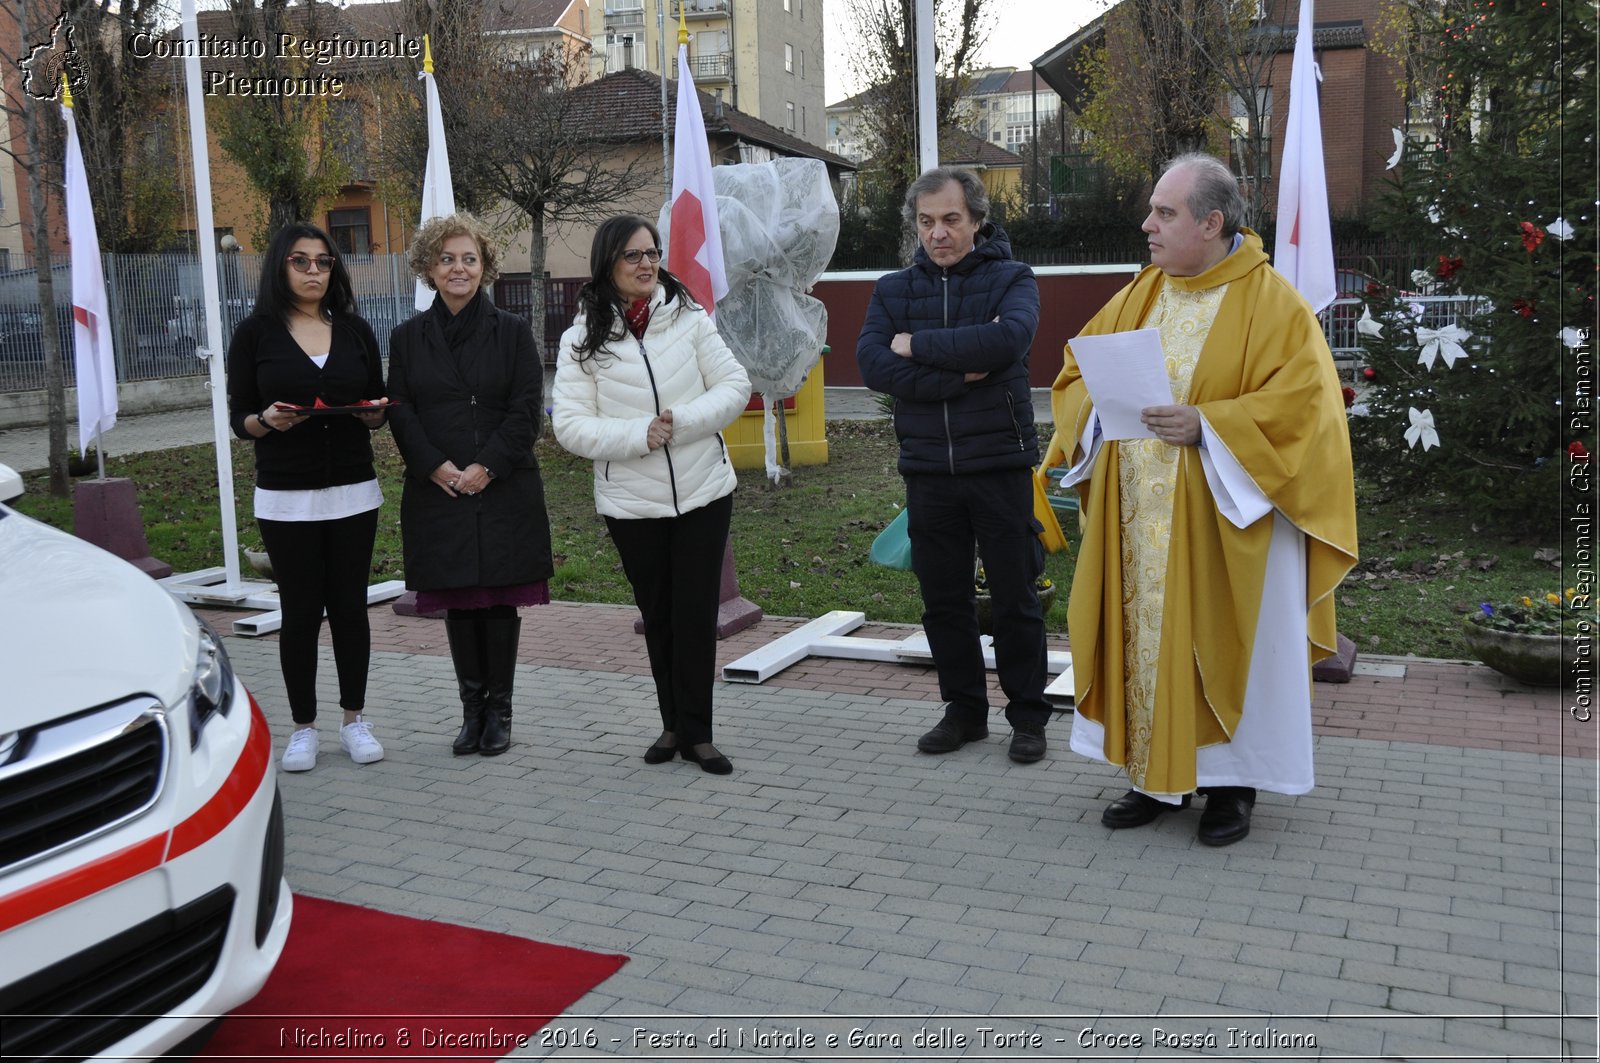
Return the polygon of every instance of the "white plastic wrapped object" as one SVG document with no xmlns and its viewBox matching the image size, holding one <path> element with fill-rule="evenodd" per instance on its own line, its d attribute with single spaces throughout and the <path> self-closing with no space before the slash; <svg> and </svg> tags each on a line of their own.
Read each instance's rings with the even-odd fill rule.
<svg viewBox="0 0 1600 1063">
<path fill-rule="evenodd" d="M 805 294 L 825 269 L 836 247 L 840 215 L 821 160 L 785 158 L 762 164 L 744 164 L 713 167 L 729 293 L 716 306 L 717 329 L 750 375 L 754 389 L 774 401 L 795 395 L 818 360 L 826 336 L 827 316 L 825 305 Z M 660 212 L 659 229 L 665 239 L 670 230 L 670 203 Z"/>
</svg>

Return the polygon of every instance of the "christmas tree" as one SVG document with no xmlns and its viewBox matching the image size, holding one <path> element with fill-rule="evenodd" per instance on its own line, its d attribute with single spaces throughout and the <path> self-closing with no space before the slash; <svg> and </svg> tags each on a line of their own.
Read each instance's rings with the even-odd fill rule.
<svg viewBox="0 0 1600 1063">
<path fill-rule="evenodd" d="M 1593 443 L 1593 333 L 1596 315 L 1596 37 L 1594 4 L 1444 0 L 1407 5 L 1404 53 L 1420 114 L 1396 152 L 1393 188 L 1378 223 L 1419 251 L 1411 277 L 1369 285 L 1360 329 L 1367 356 L 1350 425 L 1360 473 L 1383 491 L 1419 495 L 1435 492 L 1475 508 L 1507 528 L 1551 529 L 1574 461 L 1585 461 Z"/>
</svg>

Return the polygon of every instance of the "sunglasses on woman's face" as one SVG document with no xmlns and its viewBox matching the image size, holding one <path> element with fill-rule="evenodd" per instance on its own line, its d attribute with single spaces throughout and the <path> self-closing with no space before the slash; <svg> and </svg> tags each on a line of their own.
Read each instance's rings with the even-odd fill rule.
<svg viewBox="0 0 1600 1063">
<path fill-rule="evenodd" d="M 313 264 L 319 272 L 330 272 L 335 262 L 335 258 L 331 255 L 325 255 L 310 256 L 300 253 L 288 255 L 286 261 L 296 271 L 302 273 L 311 272 Z"/>
<path fill-rule="evenodd" d="M 628 265 L 637 265 L 643 258 L 647 258 L 652 263 L 658 263 L 663 255 L 660 248 L 650 248 L 648 249 L 629 249 L 624 251 L 621 257 Z"/>
</svg>

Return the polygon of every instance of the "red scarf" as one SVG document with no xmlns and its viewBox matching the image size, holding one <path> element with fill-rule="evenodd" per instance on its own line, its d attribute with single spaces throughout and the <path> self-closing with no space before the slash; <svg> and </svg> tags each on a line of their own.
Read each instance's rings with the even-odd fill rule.
<svg viewBox="0 0 1600 1063">
<path fill-rule="evenodd" d="M 642 340 L 650 315 L 650 307 L 648 299 L 640 298 L 632 302 L 626 310 L 624 315 L 627 326 L 636 339 Z"/>
</svg>

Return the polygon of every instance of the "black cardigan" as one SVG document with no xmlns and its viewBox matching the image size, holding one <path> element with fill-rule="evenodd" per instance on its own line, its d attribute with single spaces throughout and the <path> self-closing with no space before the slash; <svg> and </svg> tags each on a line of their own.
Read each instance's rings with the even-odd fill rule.
<svg viewBox="0 0 1600 1063">
<path fill-rule="evenodd" d="M 377 341 L 368 323 L 354 315 L 335 315 L 329 358 L 320 370 L 293 339 L 282 321 L 255 313 L 236 327 L 227 357 L 230 422 L 235 434 L 255 444 L 257 486 L 272 490 L 316 489 L 362 482 L 376 478 L 369 428 L 355 415 L 313 416 L 288 429 L 257 438 L 245 430 L 245 419 L 276 402 L 311 405 L 319 398 L 330 407 L 383 397 L 383 370 Z"/>
<path fill-rule="evenodd" d="M 522 585 L 548 579 L 553 573 L 551 540 L 540 474 L 533 447 L 543 424 L 543 368 L 527 321 L 494 307 L 485 296 L 473 335 L 459 349 L 449 349 L 433 310 L 419 313 L 392 331 L 387 395 L 397 404 L 390 412 L 390 425 L 406 466 L 401 512 L 406 583 L 413 590 L 439 590 Z M 495 475 L 481 494 L 449 497 L 429 476 L 447 459 L 463 470 L 476 461 Z"/>
</svg>

